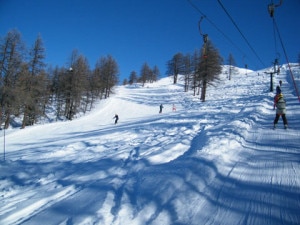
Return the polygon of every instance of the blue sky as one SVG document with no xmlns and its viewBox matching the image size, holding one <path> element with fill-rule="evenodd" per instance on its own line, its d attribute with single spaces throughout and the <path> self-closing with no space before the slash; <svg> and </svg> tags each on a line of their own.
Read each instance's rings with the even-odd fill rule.
<svg viewBox="0 0 300 225">
<path fill-rule="evenodd" d="M 120 70 L 120 81 L 129 77 L 130 72 L 134 70 L 139 73 L 143 63 L 147 62 L 150 67 L 158 66 L 162 76 L 166 74 L 166 63 L 176 52 L 192 53 L 203 45 L 203 37 L 199 34 L 198 23 L 202 13 L 207 17 L 201 21 L 201 29 L 203 33 L 207 33 L 209 38 L 220 52 L 226 64 L 230 52 L 232 54 L 238 66 L 243 67 L 246 63 L 250 69 L 259 69 L 269 67 L 277 56 L 280 63 L 287 63 L 278 36 L 274 37 L 273 22 L 268 13 L 267 6 L 272 0 L 254 0 L 242 1 L 220 0 L 248 42 L 248 44 L 233 24 L 220 5 L 217 0 L 157 0 L 145 1 L 129 0 L 125 1 L 119 0 L 53 0 L 49 1 L 43 0 L 0 0 L 0 37 L 4 37 L 8 31 L 14 28 L 20 32 L 27 47 L 32 46 L 38 35 L 42 37 L 46 51 L 46 63 L 55 66 L 67 66 L 72 51 L 77 48 L 89 61 L 90 67 L 94 68 L 96 61 L 101 57 L 110 54 L 116 59 Z M 288 58 L 290 62 L 297 62 L 300 51 L 300 0 L 285 0 L 280 7 L 275 8 L 275 18 Z M 279 0 L 273 0 L 275 4 L 279 3 Z"/>
</svg>

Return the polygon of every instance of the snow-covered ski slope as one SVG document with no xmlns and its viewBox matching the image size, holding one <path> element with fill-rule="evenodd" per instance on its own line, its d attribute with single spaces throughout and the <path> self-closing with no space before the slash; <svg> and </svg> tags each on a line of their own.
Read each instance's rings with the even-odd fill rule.
<svg viewBox="0 0 300 225">
<path fill-rule="evenodd" d="M 276 130 L 271 129 L 275 113 L 273 106 L 274 93 L 269 93 L 270 77 L 261 71 L 247 71 L 240 69 L 238 75 L 233 75 L 229 81 L 224 72 L 215 87 L 209 87 L 205 103 L 201 102 L 190 93 L 184 93 L 182 81 L 174 86 L 171 78 L 164 78 L 157 82 L 143 87 L 137 85 L 117 87 L 115 96 L 101 102 L 92 112 L 87 115 L 69 122 L 59 122 L 10 131 L 6 135 L 6 161 L 1 160 L 0 169 L 0 224 L 53 224 L 68 225 L 72 224 L 151 225 L 188 225 L 221 224 L 225 225 L 244 224 L 300 224 L 300 107 L 290 77 L 283 66 L 280 75 L 274 76 L 274 86 L 278 84 L 279 80 L 283 81 L 282 90 L 287 102 L 287 117 L 290 129 L 284 130 L 281 118 Z M 113 118 L 116 112 L 120 118 L 119 123 L 115 126 Z M 300 72 L 294 68 L 296 81 L 300 83 Z M 163 113 L 158 113 L 161 102 L 164 106 Z M 172 112 L 172 104 L 176 104 L 177 112 Z"/>
</svg>

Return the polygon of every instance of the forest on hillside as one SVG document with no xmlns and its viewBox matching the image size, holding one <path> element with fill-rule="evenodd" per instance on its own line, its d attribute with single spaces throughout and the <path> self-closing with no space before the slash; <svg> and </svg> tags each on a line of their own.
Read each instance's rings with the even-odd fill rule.
<svg viewBox="0 0 300 225">
<path fill-rule="evenodd" d="M 13 123 L 13 119 L 17 117 L 22 119 L 21 128 L 37 123 L 40 117 L 47 117 L 47 109 L 50 108 L 55 112 L 56 120 L 71 120 L 79 114 L 83 114 L 92 109 L 95 102 L 100 99 L 107 99 L 113 92 L 113 87 L 119 83 L 119 67 L 117 61 L 110 55 L 100 57 L 96 63 L 95 67 L 91 68 L 87 58 L 76 49 L 71 52 L 69 62 L 66 63 L 67 67 L 54 66 L 45 64 L 45 49 L 41 36 L 39 35 L 30 49 L 26 48 L 20 32 L 16 30 L 11 30 L 5 36 L 0 38 L 0 113 L 1 125 L 6 129 Z M 167 63 L 167 75 L 172 76 L 175 85 L 179 74 L 184 75 L 184 91 L 193 90 L 194 95 L 199 94 L 201 101 L 205 101 L 205 95 L 207 87 L 213 80 L 218 78 L 222 68 L 221 66 L 222 60 L 217 49 L 213 45 L 208 39 L 200 50 L 196 50 L 193 54 L 176 53 Z M 142 66 L 139 74 L 135 71 L 131 72 L 128 80 L 124 79 L 123 84 L 132 84 L 137 82 L 143 85 L 148 82 L 152 83 L 156 81 L 160 75 L 159 67 L 155 66 L 152 68 L 145 62 Z"/>
</svg>

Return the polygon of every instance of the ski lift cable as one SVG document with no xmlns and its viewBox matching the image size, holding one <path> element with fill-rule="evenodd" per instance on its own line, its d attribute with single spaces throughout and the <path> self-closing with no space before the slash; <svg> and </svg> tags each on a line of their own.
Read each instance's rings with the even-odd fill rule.
<svg viewBox="0 0 300 225">
<path fill-rule="evenodd" d="M 274 14 L 275 12 L 275 8 L 281 6 L 281 5 L 283 1 L 284 0 L 279 0 L 281 1 L 277 4 L 275 4 L 274 5 L 273 0 L 270 1 L 272 2 L 268 5 L 268 9 L 271 19 L 272 17 L 273 24 L 273 28 L 274 44 L 275 54 L 279 55 L 277 40 L 276 29 L 276 23 L 274 18 L 275 18 Z"/>
<path fill-rule="evenodd" d="M 241 31 L 240 29 L 235 22 L 224 6 L 221 2 L 220 0 L 218 0 L 218 1 L 220 5 L 231 21 L 241 35 L 247 44 L 248 46 L 252 51 L 257 58 L 264 67 L 266 67 L 265 65 L 256 52 L 249 42 L 245 36 Z"/>
<path fill-rule="evenodd" d="M 276 35 L 276 31 L 274 21 L 273 19 L 273 29 L 274 43 L 275 54 L 279 55 L 278 49 L 277 45 L 278 47 Z"/>
<path fill-rule="evenodd" d="M 215 23 L 211 20 L 196 6 L 191 0 L 187 0 L 190 5 L 203 16 L 203 20 L 205 18 L 218 32 L 222 34 L 225 39 L 241 53 L 241 55 L 246 55 L 230 38 L 219 28 L 218 27 Z"/>
<path fill-rule="evenodd" d="M 291 68 L 290 64 L 285 47 L 283 43 L 283 41 L 278 27 L 276 22 L 274 12 L 275 14 L 275 8 L 281 6 L 281 5 L 283 1 L 284 0 L 280 0 L 279 4 L 274 5 L 273 0 L 271 0 L 271 2 L 268 6 L 268 10 L 271 17 L 273 21 L 274 37 L 276 41 L 276 35 L 275 33 L 277 32 L 282 48 L 287 62 L 291 77 L 292 77 L 293 84 L 298 98 L 299 103 L 300 101 L 300 97 L 297 85 L 294 78 L 293 72 Z"/>
<path fill-rule="evenodd" d="M 281 36 L 276 22 L 274 17 L 272 17 L 274 26 L 275 26 L 275 28 L 279 37 L 280 42 L 286 59 L 288 66 L 288 67 L 290 71 L 290 75 L 291 75 L 294 86 L 299 102 L 300 102 L 300 97 L 296 82 L 295 81 L 292 69 L 291 68 L 289 60 L 287 54 L 285 47 L 283 43 L 282 37 Z"/>
</svg>

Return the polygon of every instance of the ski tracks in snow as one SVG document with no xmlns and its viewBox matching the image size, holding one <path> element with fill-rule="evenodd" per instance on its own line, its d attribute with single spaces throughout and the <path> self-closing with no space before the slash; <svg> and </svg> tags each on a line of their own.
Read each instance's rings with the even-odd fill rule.
<svg viewBox="0 0 300 225">
<path fill-rule="evenodd" d="M 1 166 L 6 173 L 1 175 L 1 202 L 0 223 L 7 224 L 23 223 L 28 224 L 172 224 L 287 224 L 300 221 L 298 214 L 299 208 L 299 131 L 299 127 L 293 127 L 289 130 L 269 130 L 275 112 L 267 104 L 272 105 L 272 94 L 268 95 L 263 91 L 265 79 L 251 75 L 245 80 L 242 74 L 234 78 L 235 86 L 229 81 L 224 82 L 224 91 L 214 90 L 208 93 L 207 102 L 199 102 L 198 98 L 183 93 L 178 85 L 165 90 L 167 86 L 132 87 L 132 93 L 128 94 L 130 87 L 122 87 L 116 102 L 120 108 L 112 108 L 113 104 L 108 104 L 109 108 L 104 108 L 99 115 L 93 113 L 93 120 L 99 117 L 98 124 L 102 121 L 103 112 L 110 119 L 115 110 L 120 111 L 120 122 L 116 125 L 93 125 L 91 129 L 80 131 L 77 125 L 73 129 L 61 130 L 57 136 L 45 137 L 32 143 L 29 138 L 25 147 L 17 143 L 13 147 L 21 151 L 11 152 L 9 156 L 15 160 Z M 297 121 L 300 115 L 290 114 L 288 121 Z M 161 102 L 166 106 L 162 114 L 158 114 L 158 107 Z M 171 112 L 171 106 L 177 102 L 177 112 Z M 138 116 L 144 110 L 149 110 L 144 118 Z M 126 102 L 131 102 L 125 109 Z M 249 79 L 252 83 L 249 88 Z"/>
<path fill-rule="evenodd" d="M 300 223 L 299 209 L 300 183 L 299 173 L 300 169 L 299 160 L 299 125 L 293 123 L 300 115 L 291 112 L 288 116 L 292 128 L 287 130 L 283 129 L 283 124 L 278 124 L 279 128 L 275 130 L 271 129 L 275 113 L 272 109 L 272 98 L 266 99 L 257 80 L 255 84 L 250 91 L 256 93 L 255 98 L 250 96 L 242 98 L 246 101 L 242 106 L 246 108 L 238 109 L 238 104 L 232 104 L 233 100 L 224 98 L 224 102 L 218 102 L 220 112 L 212 115 L 208 121 L 215 121 L 215 126 L 206 125 L 206 132 L 209 137 L 208 144 L 204 146 L 198 155 L 219 163 L 214 164 L 216 168 L 211 176 L 207 185 L 201 192 L 205 192 L 209 199 L 211 204 L 206 204 L 205 208 L 210 214 L 202 213 L 202 224 L 289 224 Z M 286 96 L 291 108 L 298 102 L 287 91 Z M 227 112 L 234 113 L 236 110 L 237 114 L 231 115 Z M 271 106 L 266 109 L 266 102 Z M 204 109 L 209 112 L 209 106 Z M 245 88 L 245 93 L 249 92 Z"/>
<path fill-rule="evenodd" d="M 47 197 L 40 197 L 38 193 L 35 193 L 29 190 L 25 191 L 24 195 L 13 197 L 15 200 L 14 205 L 10 204 L 11 203 L 6 204 L 5 198 L 3 199 L 1 204 L 3 204 L 1 215 L 5 214 L 5 217 L 0 216 L 0 224 L 22 224 L 37 214 L 59 202 L 69 197 L 79 191 L 72 184 L 71 186 L 65 187 L 57 192 L 55 192 L 51 195 L 50 193 Z M 8 215 L 5 213 L 9 212 Z"/>
</svg>

